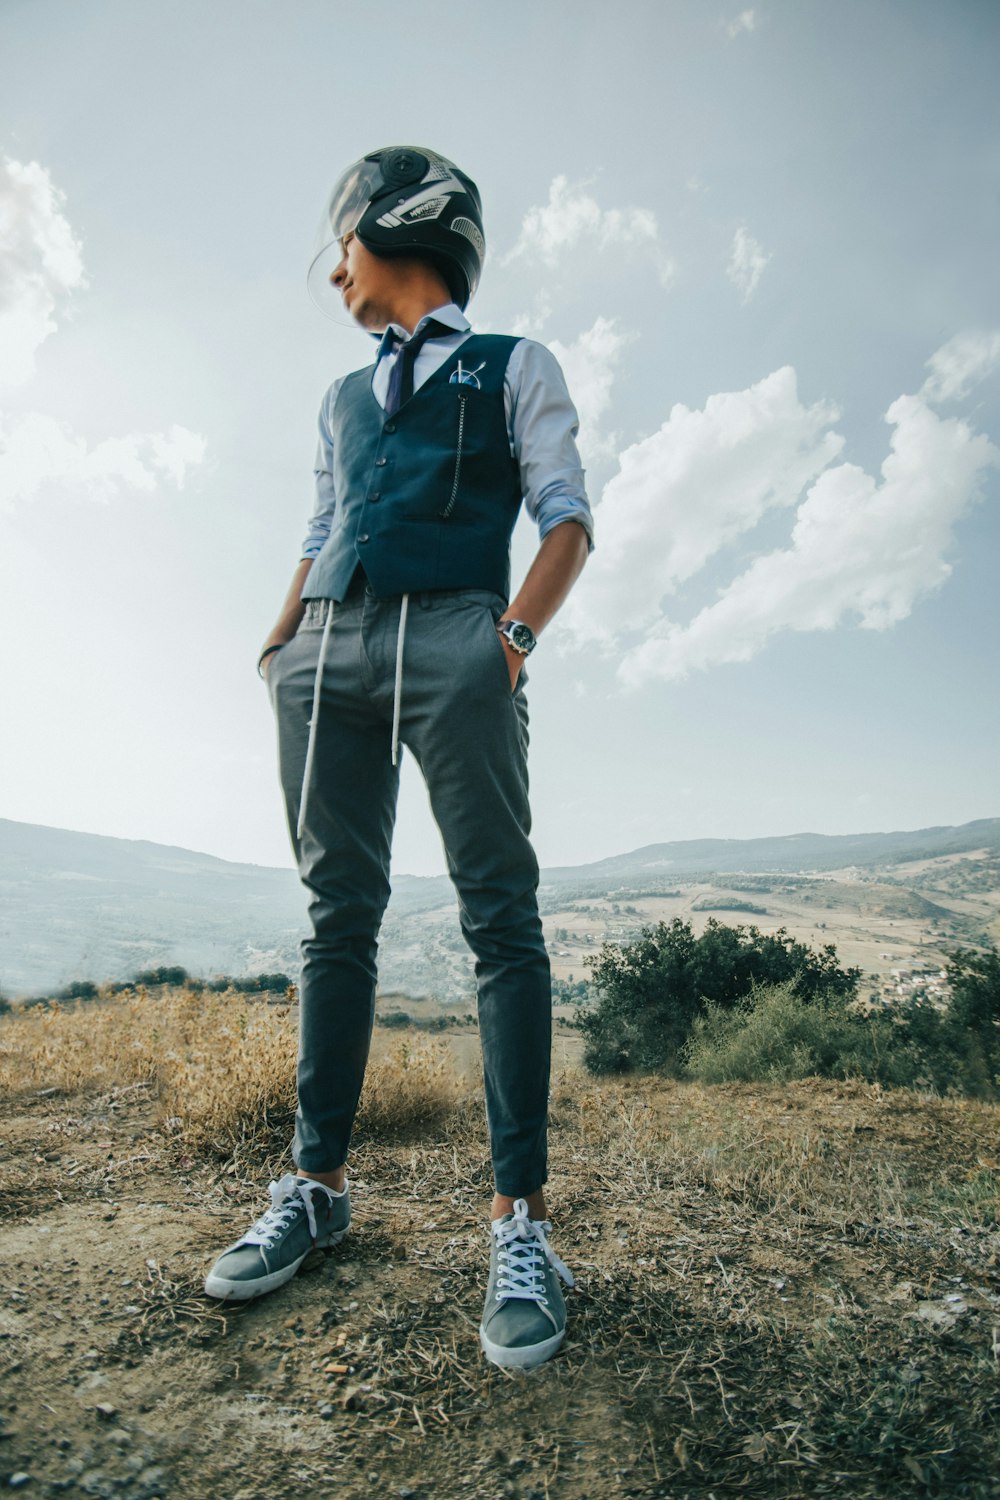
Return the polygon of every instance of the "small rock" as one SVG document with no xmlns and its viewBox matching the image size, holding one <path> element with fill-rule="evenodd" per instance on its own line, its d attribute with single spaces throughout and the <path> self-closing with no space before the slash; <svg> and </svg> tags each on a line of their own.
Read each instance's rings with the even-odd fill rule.
<svg viewBox="0 0 1000 1500">
<path fill-rule="evenodd" d="M 335 1408 L 329 1403 L 322 1403 L 318 1409 L 318 1414 L 321 1420 L 329 1420 L 335 1415 Z"/>
<path fill-rule="evenodd" d="M 27 1484 L 31 1481 L 31 1475 L 22 1471 L 20 1471 L 10 1476 L 8 1480 L 8 1486 L 11 1488 L 20 1488 Z"/>
<path fill-rule="evenodd" d="M 100 1402 L 94 1408 L 101 1420 L 112 1421 L 117 1414 L 117 1408 L 112 1404 L 108 1402 Z"/>
</svg>

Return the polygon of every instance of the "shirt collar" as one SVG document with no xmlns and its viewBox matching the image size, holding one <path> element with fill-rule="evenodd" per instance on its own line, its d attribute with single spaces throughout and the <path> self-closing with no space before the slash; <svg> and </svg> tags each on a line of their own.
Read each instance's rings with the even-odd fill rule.
<svg viewBox="0 0 1000 1500">
<path fill-rule="evenodd" d="M 420 319 L 413 331 L 414 335 L 426 322 L 432 319 L 454 329 L 456 333 L 465 332 L 471 330 L 471 325 L 464 313 L 453 301 L 430 311 Z M 391 322 L 383 335 L 373 334 L 372 337 L 388 342 L 386 335 L 391 332 L 397 341 L 405 342 L 412 336 L 407 329 Z"/>
</svg>

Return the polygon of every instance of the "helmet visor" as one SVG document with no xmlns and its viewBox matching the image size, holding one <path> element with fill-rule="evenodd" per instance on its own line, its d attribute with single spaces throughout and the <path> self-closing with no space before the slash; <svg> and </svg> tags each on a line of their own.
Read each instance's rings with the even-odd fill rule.
<svg viewBox="0 0 1000 1500">
<path fill-rule="evenodd" d="M 335 315 L 341 311 L 340 293 L 330 284 L 330 277 L 342 257 L 341 242 L 344 236 L 356 228 L 369 202 L 382 182 L 379 161 L 362 160 L 354 164 L 345 171 L 332 190 L 318 228 L 308 271 L 307 284 L 312 299 L 325 313 Z"/>
</svg>

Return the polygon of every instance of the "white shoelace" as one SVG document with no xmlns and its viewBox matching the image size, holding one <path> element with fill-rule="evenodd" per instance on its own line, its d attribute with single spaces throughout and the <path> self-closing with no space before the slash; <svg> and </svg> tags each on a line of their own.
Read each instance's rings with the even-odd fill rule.
<svg viewBox="0 0 1000 1500">
<path fill-rule="evenodd" d="M 544 1261 L 550 1263 L 569 1288 L 575 1285 L 572 1274 L 548 1243 L 547 1235 L 551 1230 L 551 1222 L 530 1220 L 526 1199 L 517 1199 L 514 1204 L 512 1218 L 494 1222 L 491 1227 L 498 1246 L 499 1269 L 497 1282 L 496 1301 L 512 1298 L 538 1301 L 545 1304 Z"/>
<path fill-rule="evenodd" d="M 311 1237 L 315 1241 L 317 1237 L 315 1210 L 312 1200 L 315 1191 L 329 1192 L 321 1183 L 307 1179 L 299 1179 L 292 1173 L 286 1173 L 280 1180 L 269 1184 L 271 1206 L 251 1228 L 239 1243 L 249 1245 L 258 1245 L 268 1249 L 273 1248 L 281 1233 L 289 1227 L 304 1204 Z"/>
</svg>

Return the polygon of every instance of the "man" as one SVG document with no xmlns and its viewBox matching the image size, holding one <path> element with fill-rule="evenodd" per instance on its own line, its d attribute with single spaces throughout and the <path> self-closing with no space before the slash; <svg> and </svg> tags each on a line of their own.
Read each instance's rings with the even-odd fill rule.
<svg viewBox="0 0 1000 1500">
<path fill-rule="evenodd" d="M 578 421 L 556 361 L 542 346 L 523 339 L 473 333 L 463 311 L 478 285 L 485 250 L 479 190 L 454 164 L 428 150 L 397 146 L 372 153 L 343 173 L 323 215 L 308 284 L 320 306 L 344 307 L 358 325 L 380 339 L 375 365 L 335 381 L 321 406 L 316 509 L 287 600 L 260 656 L 277 717 L 280 771 L 295 856 L 310 897 L 312 935 L 303 942 L 294 1172 L 271 1184 L 272 1207 L 214 1265 L 205 1288 L 213 1296 L 248 1300 L 288 1281 L 312 1246 L 337 1243 L 351 1222 L 345 1160 L 367 1058 L 374 1013 L 376 937 L 389 893 L 388 875 L 401 743 L 413 754 L 424 775 L 459 899 L 461 927 L 475 957 L 494 1183 L 490 1278 L 480 1337 L 487 1358 L 503 1366 L 528 1367 L 549 1358 L 564 1338 L 566 1313 L 558 1278 L 573 1280 L 549 1244 L 544 1195 L 551 1025 L 550 975 L 536 902 L 538 867 L 528 838 L 526 656 L 579 575 L 591 543 L 591 522 L 575 440 Z M 510 601 L 510 536 L 522 499 L 541 530 L 541 547 L 516 597 Z"/>
</svg>

